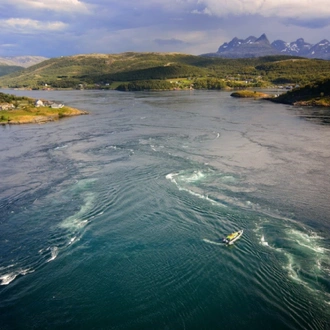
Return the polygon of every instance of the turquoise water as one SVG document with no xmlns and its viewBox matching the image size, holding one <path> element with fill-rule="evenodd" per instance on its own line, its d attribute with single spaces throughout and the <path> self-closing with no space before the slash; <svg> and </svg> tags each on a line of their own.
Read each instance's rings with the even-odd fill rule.
<svg viewBox="0 0 330 330">
<path fill-rule="evenodd" d="M 314 116 L 306 116 L 306 110 L 259 101 L 231 99 L 230 93 L 201 91 L 148 93 L 123 93 L 103 91 L 40 92 L 36 91 L 10 91 L 17 94 L 58 101 L 90 112 L 90 116 L 81 116 L 41 125 L 0 127 L 0 329 L 262 329 L 330 329 L 330 148 L 330 127 Z M 244 235 L 231 247 L 224 246 L 221 241 L 226 234 L 244 228 Z"/>
</svg>

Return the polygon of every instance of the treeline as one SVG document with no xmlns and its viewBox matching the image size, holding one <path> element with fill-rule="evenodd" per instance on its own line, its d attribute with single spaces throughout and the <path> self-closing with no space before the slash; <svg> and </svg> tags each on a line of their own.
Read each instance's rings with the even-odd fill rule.
<svg viewBox="0 0 330 330">
<path fill-rule="evenodd" d="M 78 88 L 79 84 L 81 84 L 81 81 L 77 79 L 57 79 L 59 80 L 43 81 L 38 81 L 38 86 L 42 87 L 43 85 L 43 88 L 46 84 L 54 88 L 63 88 L 63 89 L 67 88 L 74 89 Z"/>
<path fill-rule="evenodd" d="M 260 82 L 251 83 L 232 81 L 224 81 L 223 79 L 211 78 L 196 78 L 182 81 L 178 81 L 158 80 L 155 79 L 151 80 L 141 80 L 130 82 L 126 82 L 119 85 L 115 90 L 124 91 L 132 91 L 155 90 L 162 90 L 185 89 L 198 89 L 217 90 L 221 90 L 226 89 L 229 87 L 243 88 L 250 87 L 262 87 Z"/>
<path fill-rule="evenodd" d="M 16 96 L 11 94 L 8 94 L 0 92 L 0 103 L 12 103 L 16 101 L 20 101 L 25 100 L 29 101 L 29 98 L 25 97 Z"/>
<path fill-rule="evenodd" d="M 284 94 L 279 95 L 274 101 L 277 102 L 290 104 L 294 104 L 295 102 L 316 100 L 327 100 L 327 103 L 330 103 L 330 78 L 324 80 L 316 82 L 312 84 L 308 84 L 302 87 L 294 89 Z"/>
<path fill-rule="evenodd" d="M 330 62 L 323 60 L 317 60 L 303 59 L 291 59 L 278 62 L 264 63 L 255 67 L 256 69 L 263 78 L 263 79 L 268 80 L 275 84 L 287 84 L 287 83 L 304 85 L 315 81 L 322 80 L 330 76 Z"/>
<path fill-rule="evenodd" d="M 154 67 L 145 69 L 129 71 L 120 72 L 112 74 L 97 76 L 93 77 L 93 82 L 108 81 L 126 81 L 149 80 L 161 80 L 179 78 L 193 77 L 198 76 L 203 76 L 207 75 L 207 71 L 193 66 L 177 64 L 175 65 L 158 66 Z M 81 77 L 81 79 L 88 78 L 86 77 Z"/>
<path fill-rule="evenodd" d="M 173 85 L 169 82 L 165 80 L 150 80 L 146 81 L 137 81 L 126 83 L 120 84 L 116 89 L 116 90 L 121 91 L 134 91 L 155 90 L 168 90 L 173 89 Z"/>
<path fill-rule="evenodd" d="M 19 66 L 2 65 L 0 65 L 0 76 L 4 76 L 8 74 L 9 74 L 23 70 L 23 68 Z"/>
<path fill-rule="evenodd" d="M 228 80 L 216 78 L 198 78 L 191 81 L 193 89 L 200 89 L 219 90 L 229 88 L 236 88 L 257 87 L 263 87 L 263 82 L 256 80 L 246 81 Z"/>
</svg>

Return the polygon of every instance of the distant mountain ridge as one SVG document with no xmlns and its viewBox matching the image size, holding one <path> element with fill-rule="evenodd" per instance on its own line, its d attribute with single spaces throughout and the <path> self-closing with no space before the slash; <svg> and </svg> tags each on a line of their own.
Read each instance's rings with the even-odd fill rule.
<svg viewBox="0 0 330 330">
<path fill-rule="evenodd" d="M 259 57 L 271 55 L 285 55 L 330 60 L 330 42 L 326 39 L 321 40 L 319 43 L 313 45 L 304 41 L 304 39 L 300 38 L 292 42 L 286 42 L 282 40 L 276 40 L 270 43 L 266 35 L 264 33 L 258 38 L 251 36 L 245 39 L 238 39 L 237 37 L 233 38 L 230 42 L 226 42 L 220 46 L 217 52 L 204 54 L 202 56 L 233 58 L 244 58 Z"/>
<path fill-rule="evenodd" d="M 47 60 L 48 58 L 40 56 L 7 56 L 5 57 L 0 57 L 0 65 L 20 66 L 26 68 L 33 65 L 40 63 L 43 61 Z"/>
</svg>

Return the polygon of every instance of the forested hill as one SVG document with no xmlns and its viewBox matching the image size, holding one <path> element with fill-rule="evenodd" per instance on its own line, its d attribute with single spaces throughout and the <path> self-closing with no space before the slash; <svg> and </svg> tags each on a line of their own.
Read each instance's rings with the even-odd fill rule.
<svg viewBox="0 0 330 330">
<path fill-rule="evenodd" d="M 330 78 L 322 81 L 317 81 L 319 82 L 313 84 L 309 84 L 299 88 L 297 88 L 284 94 L 278 96 L 278 97 L 271 99 L 272 101 L 282 103 L 296 105 L 321 106 L 325 106 L 330 107 Z"/>
<path fill-rule="evenodd" d="M 23 70 L 23 67 L 10 65 L 4 64 L 3 65 L 0 61 L 0 77 L 15 72 L 22 70 Z"/>
<path fill-rule="evenodd" d="M 153 85 L 168 88 L 175 83 L 180 87 L 209 88 L 237 87 L 241 85 L 255 87 L 263 87 L 276 84 L 304 85 L 330 76 L 330 61 L 318 60 L 284 56 L 269 56 L 258 58 L 238 59 L 209 58 L 201 56 L 173 53 L 129 53 L 117 54 L 93 54 L 54 58 L 47 60 L 15 73 L 0 77 L 0 87 L 21 87 L 37 89 L 46 88 L 106 88 L 115 89 L 124 84 L 121 89 L 126 89 L 128 83 L 134 82 L 134 86 L 140 85 L 139 89 L 148 85 L 151 89 Z"/>
</svg>

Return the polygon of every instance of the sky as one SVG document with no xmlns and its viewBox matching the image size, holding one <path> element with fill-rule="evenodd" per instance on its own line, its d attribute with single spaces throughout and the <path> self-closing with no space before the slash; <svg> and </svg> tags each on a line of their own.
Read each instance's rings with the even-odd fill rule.
<svg viewBox="0 0 330 330">
<path fill-rule="evenodd" d="M 313 44 L 325 39 L 330 39 L 330 0 L 119 0 L 0 0 L 0 57 L 30 55 L 35 56 L 56 57 L 80 54 L 101 53 L 112 54 L 130 51 L 137 52 L 176 52 L 196 55 L 218 51 L 219 46 L 235 37 L 242 39 L 252 36 L 258 37 L 265 32 L 270 42 L 279 39 L 290 42 L 302 37 L 305 41 Z"/>
</svg>

